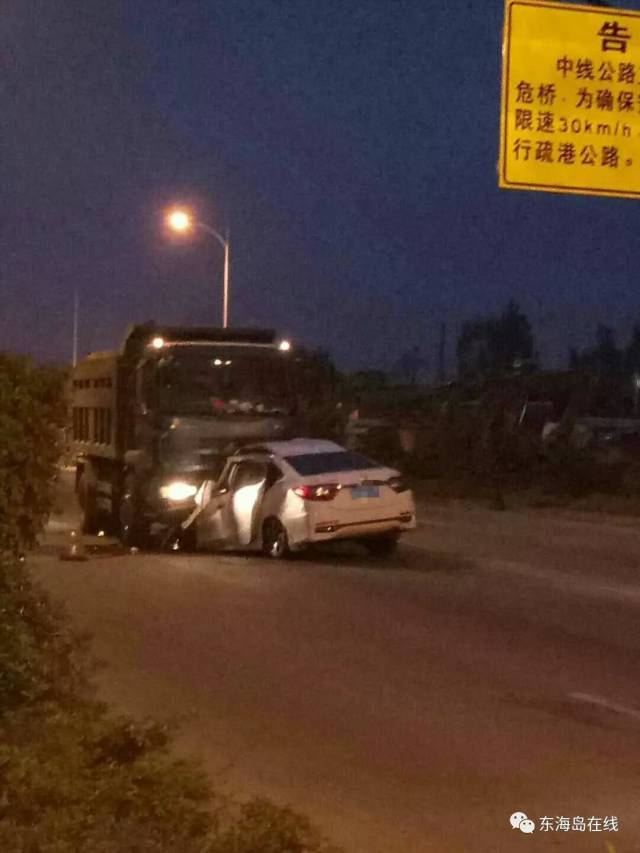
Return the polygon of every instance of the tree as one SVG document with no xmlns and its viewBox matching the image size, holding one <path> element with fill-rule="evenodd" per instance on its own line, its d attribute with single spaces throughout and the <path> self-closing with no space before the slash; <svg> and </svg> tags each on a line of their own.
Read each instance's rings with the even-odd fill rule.
<svg viewBox="0 0 640 853">
<path fill-rule="evenodd" d="M 636 323 L 633 327 L 630 340 L 624 352 L 623 359 L 625 372 L 627 375 L 640 374 L 640 323 Z"/>
<path fill-rule="evenodd" d="M 580 354 L 576 347 L 570 347 L 568 351 L 568 365 L 570 370 L 578 370 L 580 367 Z"/>
<path fill-rule="evenodd" d="M 394 372 L 400 380 L 409 385 L 415 385 L 418 379 L 419 374 L 426 366 L 426 360 L 422 357 L 418 346 L 414 346 L 402 354 L 394 366 Z"/>
<path fill-rule="evenodd" d="M 584 349 L 580 352 L 572 348 L 569 352 L 569 364 L 572 369 L 579 369 L 591 372 L 601 377 L 611 378 L 620 376 L 622 372 L 626 354 L 620 351 L 617 346 L 615 333 L 613 329 L 605 324 L 599 323 L 596 330 L 596 342 L 593 347 Z"/>
<path fill-rule="evenodd" d="M 347 388 L 353 392 L 363 394 L 381 391 L 387 388 L 388 382 L 388 377 L 383 371 L 377 370 L 366 370 L 348 374 L 345 378 L 345 384 Z"/>
<path fill-rule="evenodd" d="M 340 379 L 339 373 L 326 350 L 301 347 L 296 348 L 294 356 L 296 384 L 298 394 L 307 404 L 322 405 L 333 402 Z"/>
<path fill-rule="evenodd" d="M 598 371 L 601 375 L 613 376 L 620 373 L 622 364 L 622 355 L 617 346 L 615 333 L 613 329 L 603 324 L 598 324 L 596 332 L 596 346 L 594 352 L 595 360 Z"/>
<path fill-rule="evenodd" d="M 534 342 L 530 322 L 514 301 L 510 301 L 498 317 L 481 318 L 469 321 L 463 325 L 457 344 L 458 370 L 461 378 L 477 379 L 487 376 L 497 376 L 517 370 L 524 364 L 531 364 L 534 353 Z"/>
<path fill-rule="evenodd" d="M 530 323 L 526 315 L 521 312 L 517 304 L 512 299 L 497 320 L 491 322 L 490 350 L 492 358 L 492 365 L 495 370 L 500 373 L 513 370 L 517 363 L 529 362 L 533 359 L 534 351 L 534 341 Z"/>
<path fill-rule="evenodd" d="M 458 339 L 457 347 L 458 369 L 459 376 L 464 379 L 475 379 L 487 372 L 490 364 L 490 357 L 489 344 L 490 332 L 488 321 L 484 320 L 465 321 Z"/>
</svg>

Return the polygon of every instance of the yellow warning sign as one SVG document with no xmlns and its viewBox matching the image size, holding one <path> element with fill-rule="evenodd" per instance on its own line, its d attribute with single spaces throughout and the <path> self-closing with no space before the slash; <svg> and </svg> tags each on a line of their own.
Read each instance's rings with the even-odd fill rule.
<svg viewBox="0 0 640 853">
<path fill-rule="evenodd" d="M 499 185 L 504 188 L 598 195 L 640 197 L 640 12 L 531 0 L 506 0 L 504 37 Z"/>
</svg>

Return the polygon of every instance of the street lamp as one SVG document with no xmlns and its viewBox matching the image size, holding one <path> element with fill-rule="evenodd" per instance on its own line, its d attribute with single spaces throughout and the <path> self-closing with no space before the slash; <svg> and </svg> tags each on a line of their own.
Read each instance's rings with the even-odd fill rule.
<svg viewBox="0 0 640 853">
<path fill-rule="evenodd" d="M 229 231 L 224 238 L 215 228 L 196 219 L 188 210 L 181 208 L 175 208 L 166 215 L 166 223 L 171 230 L 180 234 L 187 234 L 195 228 L 202 230 L 215 238 L 223 248 L 224 252 L 223 291 L 223 328 L 228 328 L 229 298 L 229 280 L 230 250 Z"/>
<path fill-rule="evenodd" d="M 187 232 L 192 226 L 192 218 L 188 212 L 180 209 L 177 209 L 170 212 L 167 217 L 167 221 L 170 228 L 177 232 L 182 233 Z"/>
</svg>

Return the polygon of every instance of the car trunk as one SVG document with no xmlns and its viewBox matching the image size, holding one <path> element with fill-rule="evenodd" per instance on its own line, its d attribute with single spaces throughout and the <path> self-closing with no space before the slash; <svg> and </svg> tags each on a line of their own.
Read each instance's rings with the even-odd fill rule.
<svg viewBox="0 0 640 853">
<path fill-rule="evenodd" d="M 387 483 L 389 476 L 388 470 L 368 469 L 333 475 L 322 475 L 305 478 L 300 482 L 310 486 L 330 484 L 340 484 L 341 488 L 332 500 L 308 500 L 306 504 L 314 525 L 336 521 L 342 526 L 354 525 L 395 518 L 404 510 L 402 496 L 394 491 Z"/>
</svg>

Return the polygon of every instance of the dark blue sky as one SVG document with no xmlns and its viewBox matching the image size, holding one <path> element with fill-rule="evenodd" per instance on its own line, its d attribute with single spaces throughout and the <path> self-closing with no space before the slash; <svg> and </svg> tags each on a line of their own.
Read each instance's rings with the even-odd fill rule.
<svg viewBox="0 0 640 853">
<path fill-rule="evenodd" d="M 517 299 L 532 319 L 544 361 L 564 363 L 567 346 L 588 344 L 599 319 L 616 326 L 624 337 L 640 310 L 636 257 L 640 249 L 640 207 L 633 201 L 498 190 L 497 177 L 502 2 L 490 0 L 216 0 L 4 0 L 0 14 L 2 129 L 0 145 L 0 227 L 1 347 L 61 360 L 70 356 L 73 289 L 82 291 L 80 352 L 118 345 L 129 322 L 149 319 L 195 323 L 220 322 L 221 247 L 206 238 L 178 246 L 166 242 L 159 224 L 163 205 L 176 198 L 194 202 L 207 222 L 232 231 L 231 322 L 275 326 L 303 342 L 327 347 L 342 367 L 389 366 L 408 347 L 417 343 L 434 366 L 439 322 L 448 322 L 452 367 L 454 337 L 462 320 Z"/>
</svg>

